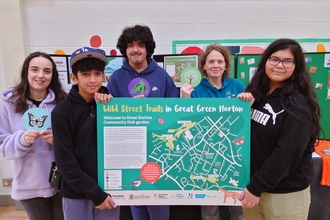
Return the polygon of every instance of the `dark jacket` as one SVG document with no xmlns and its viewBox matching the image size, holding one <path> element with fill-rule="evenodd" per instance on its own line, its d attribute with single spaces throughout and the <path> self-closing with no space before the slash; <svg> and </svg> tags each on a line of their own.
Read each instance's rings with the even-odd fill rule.
<svg viewBox="0 0 330 220">
<path fill-rule="evenodd" d="M 88 103 L 79 95 L 77 86 L 73 86 L 68 95 L 67 99 L 58 104 L 52 112 L 52 124 L 55 153 L 55 159 L 60 173 L 62 177 L 60 192 L 63 197 L 75 199 L 85 199 L 92 200 L 95 206 L 99 205 L 106 199 L 107 195 L 97 184 L 97 142 L 96 121 L 96 117 L 94 117 L 94 121 L 91 126 L 82 137 L 81 141 L 74 146 L 73 139 L 90 113 L 92 108 L 97 108 L 94 99 Z M 99 92 L 104 93 L 108 93 L 106 88 L 102 87 Z"/>
<path fill-rule="evenodd" d="M 277 193 L 287 193 L 299 191 L 308 187 L 312 181 L 314 176 L 312 155 L 315 139 L 311 138 L 311 110 L 307 101 L 304 97 L 296 95 L 289 96 L 286 101 L 284 101 L 286 108 L 294 114 L 294 116 L 282 108 L 280 103 L 279 90 L 277 89 L 271 94 L 267 96 L 258 104 L 252 104 L 251 121 L 251 181 L 247 188 L 250 192 L 256 196 L 260 196 L 262 192 Z"/>
</svg>

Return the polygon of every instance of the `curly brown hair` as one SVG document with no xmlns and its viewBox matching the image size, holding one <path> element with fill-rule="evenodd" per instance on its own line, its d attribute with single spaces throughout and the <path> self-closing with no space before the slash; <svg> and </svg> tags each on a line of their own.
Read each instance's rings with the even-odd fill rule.
<svg viewBox="0 0 330 220">
<path fill-rule="evenodd" d="M 156 44 L 154 40 L 153 35 L 149 27 L 145 25 L 133 25 L 135 26 L 126 27 L 123 31 L 119 38 L 117 43 L 117 47 L 125 58 L 127 58 L 126 50 L 127 48 L 127 44 L 134 42 L 134 41 L 139 42 L 145 45 L 147 53 L 147 59 L 149 59 L 152 55 L 153 54 L 156 47 Z"/>
</svg>

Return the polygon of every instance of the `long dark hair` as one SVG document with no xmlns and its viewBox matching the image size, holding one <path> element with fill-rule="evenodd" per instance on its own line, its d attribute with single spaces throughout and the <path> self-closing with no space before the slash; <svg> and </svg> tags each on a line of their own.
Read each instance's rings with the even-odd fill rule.
<svg viewBox="0 0 330 220">
<path fill-rule="evenodd" d="M 28 79 L 27 74 L 28 76 L 28 71 L 30 62 L 33 58 L 38 57 L 43 57 L 49 60 L 52 64 L 52 78 L 48 88 L 54 92 L 55 96 L 54 103 L 58 103 L 66 98 L 66 92 L 62 88 L 62 86 L 58 76 L 58 73 L 55 62 L 53 60 L 48 54 L 41 52 L 36 51 L 27 56 L 23 63 L 21 70 L 20 76 L 20 80 L 14 88 L 13 95 L 8 100 L 13 102 L 15 106 L 15 112 L 20 113 L 24 113 L 28 108 L 27 100 L 30 94 Z"/>
<path fill-rule="evenodd" d="M 254 75 L 246 89 L 247 92 L 251 92 L 255 99 L 255 104 L 258 104 L 267 93 L 269 89 L 269 79 L 265 72 L 265 68 L 268 58 L 274 53 L 281 50 L 289 49 L 294 57 L 295 64 L 295 68 L 292 76 L 283 82 L 280 91 L 280 96 L 281 106 L 288 112 L 292 114 L 286 107 L 285 102 L 289 102 L 293 105 L 305 111 L 304 108 L 297 103 L 293 100 L 294 95 L 301 96 L 306 98 L 309 104 L 311 110 L 311 114 L 306 114 L 311 117 L 312 125 L 312 138 L 318 139 L 321 131 L 319 120 L 320 116 L 321 118 L 319 105 L 318 105 L 315 92 L 311 84 L 310 76 L 306 68 L 305 60 L 304 56 L 303 51 L 299 43 L 292 39 L 285 39 L 279 39 L 270 44 L 264 52 L 261 59 L 256 71 Z"/>
</svg>

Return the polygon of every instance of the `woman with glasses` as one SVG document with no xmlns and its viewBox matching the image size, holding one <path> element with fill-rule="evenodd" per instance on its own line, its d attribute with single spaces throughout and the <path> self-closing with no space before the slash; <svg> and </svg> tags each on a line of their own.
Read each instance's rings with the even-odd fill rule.
<svg viewBox="0 0 330 220">
<path fill-rule="evenodd" d="M 293 39 L 279 39 L 269 45 L 264 52 L 256 72 L 246 90 L 251 93 L 255 99 L 251 112 L 251 180 L 240 196 L 245 220 L 278 219 L 284 220 L 289 219 L 307 219 L 310 202 L 310 185 L 314 176 L 312 156 L 314 145 L 319 136 L 321 128 L 319 123 L 320 111 L 305 63 L 304 56 L 301 46 Z"/>
</svg>

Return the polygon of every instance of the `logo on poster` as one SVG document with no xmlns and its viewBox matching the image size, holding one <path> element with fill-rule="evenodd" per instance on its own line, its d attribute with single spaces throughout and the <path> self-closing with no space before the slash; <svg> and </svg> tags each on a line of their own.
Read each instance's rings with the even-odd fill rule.
<svg viewBox="0 0 330 220">
<path fill-rule="evenodd" d="M 197 194 L 196 193 L 195 198 L 204 199 L 206 196 L 206 194 Z"/>
<path fill-rule="evenodd" d="M 180 199 L 184 198 L 184 195 L 180 194 L 177 194 L 173 196 L 172 194 L 172 198 L 175 198 Z"/>
<path fill-rule="evenodd" d="M 120 195 L 115 194 L 111 194 L 112 198 L 115 199 L 126 199 L 125 196 L 126 195 L 118 194 Z"/>
<path fill-rule="evenodd" d="M 168 195 L 169 194 L 154 194 L 155 199 L 167 199 Z"/>
<path fill-rule="evenodd" d="M 129 194 L 129 200 L 133 200 L 138 199 L 136 200 L 150 199 L 150 196 L 148 195 L 142 195 L 144 194 L 137 195 Z"/>
</svg>

